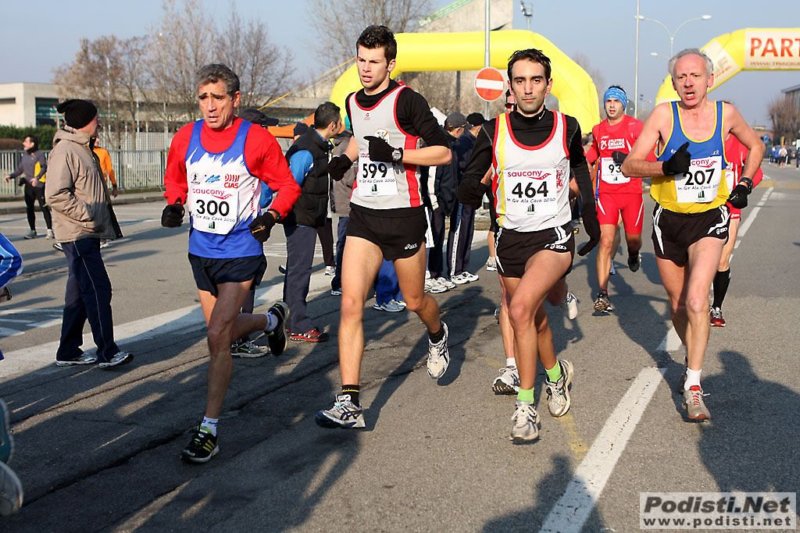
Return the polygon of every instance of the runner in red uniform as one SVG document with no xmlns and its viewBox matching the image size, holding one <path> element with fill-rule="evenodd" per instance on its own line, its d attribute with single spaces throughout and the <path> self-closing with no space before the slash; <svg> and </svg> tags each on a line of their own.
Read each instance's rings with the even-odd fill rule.
<svg viewBox="0 0 800 533">
<path fill-rule="evenodd" d="M 741 209 L 735 208 L 729 201 L 727 205 L 730 213 L 729 238 L 723 249 L 717 272 L 713 280 L 713 300 L 710 312 L 710 323 L 712 327 L 725 327 L 726 322 L 722 314 L 721 308 L 730 283 L 730 262 L 737 236 L 741 215 Z M 726 175 L 729 181 L 728 186 L 731 191 L 737 185 L 742 174 L 742 170 L 748 154 L 748 150 L 736 137 L 731 135 L 725 142 L 725 157 L 728 162 L 730 171 Z M 753 176 L 753 187 L 757 186 L 763 178 L 763 171 L 759 168 Z"/>
<path fill-rule="evenodd" d="M 635 118 L 626 114 L 627 95 L 621 87 L 612 84 L 604 93 L 604 106 L 607 118 L 592 128 L 593 140 L 586 154 L 588 164 L 598 163 L 596 190 L 597 215 L 601 230 L 601 239 L 598 248 L 596 265 L 599 289 L 594 305 L 596 312 L 607 313 L 614 310 L 608 295 L 608 284 L 616 239 L 618 221 L 622 218 L 628 250 L 628 265 L 632 272 L 639 270 L 643 215 L 642 180 L 625 177 L 620 170 L 620 155 L 616 163 L 611 153 L 616 152 L 627 155 L 642 130 L 643 123 Z"/>
</svg>

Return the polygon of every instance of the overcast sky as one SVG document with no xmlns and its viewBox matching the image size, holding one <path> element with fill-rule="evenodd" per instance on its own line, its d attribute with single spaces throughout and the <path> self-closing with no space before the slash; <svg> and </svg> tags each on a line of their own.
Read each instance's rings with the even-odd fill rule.
<svg viewBox="0 0 800 533">
<path fill-rule="evenodd" d="M 133 2 L 109 2 L 89 8 L 80 3 L 71 8 L 61 0 L 40 0 L 33 5 L 22 2 L 8 2 L 3 8 L 5 23 L 0 35 L 0 82 L 52 82 L 54 68 L 73 60 L 81 37 L 91 38 L 112 34 L 122 38 L 146 34 L 161 18 L 161 0 L 137 0 Z M 591 68 L 602 73 L 604 84 L 618 83 L 633 95 L 636 0 L 559 0 L 529 0 L 525 3 L 532 8 L 531 29 L 546 37 L 570 56 L 580 54 L 588 58 Z M 800 8 L 797 0 L 773 0 L 762 4 L 737 0 L 640 0 L 642 15 L 661 21 L 673 33 L 683 21 L 709 14 L 712 20 L 688 22 L 675 36 L 674 48 L 700 47 L 716 36 L 743 28 L 800 27 Z M 302 21 L 308 19 L 307 0 L 236 0 L 242 17 L 258 17 L 266 22 L 274 42 L 291 46 L 297 65 L 297 71 L 305 78 L 326 68 L 315 62 L 313 29 Z M 732 100 L 752 124 L 768 124 L 766 109 L 769 101 L 787 87 L 800 85 L 800 71 L 788 72 L 742 72 L 715 92 L 712 97 Z M 640 27 L 639 91 L 649 107 L 666 72 L 669 44 L 668 32 L 656 23 L 643 20 Z M 528 21 L 522 16 L 518 0 L 514 0 L 514 29 L 526 29 Z M 219 8 L 226 0 L 205 0 L 213 12 L 225 19 L 227 14 Z M 435 0 L 435 7 L 446 5 L 448 0 Z"/>
</svg>

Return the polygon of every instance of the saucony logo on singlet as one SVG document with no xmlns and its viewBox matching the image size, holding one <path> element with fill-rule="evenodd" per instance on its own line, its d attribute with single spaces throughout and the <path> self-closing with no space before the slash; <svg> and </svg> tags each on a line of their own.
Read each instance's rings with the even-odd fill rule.
<svg viewBox="0 0 800 533">
<path fill-rule="evenodd" d="M 544 246 L 545 249 L 564 251 L 567 249 L 566 246 L 559 244 L 555 243 L 551 243 Z"/>
</svg>

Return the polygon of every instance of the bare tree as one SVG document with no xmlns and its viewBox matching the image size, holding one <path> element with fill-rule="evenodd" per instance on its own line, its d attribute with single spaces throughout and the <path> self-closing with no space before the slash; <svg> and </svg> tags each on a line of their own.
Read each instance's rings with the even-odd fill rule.
<svg viewBox="0 0 800 533">
<path fill-rule="evenodd" d="M 573 58 L 574 61 L 585 70 L 592 80 L 594 81 L 598 95 L 598 99 L 601 109 L 603 106 L 602 97 L 607 87 L 605 79 L 603 75 L 599 69 L 593 67 L 588 57 L 581 53 L 577 53 Z"/>
<path fill-rule="evenodd" d="M 263 22 L 254 20 L 243 22 L 237 11 L 233 10 L 226 26 L 219 34 L 217 42 L 218 54 L 222 62 L 230 67 L 240 77 L 242 96 L 242 107 L 251 107 L 260 105 L 272 100 L 287 90 L 291 75 L 291 54 L 287 49 L 278 47 L 270 42 L 268 29 Z"/>
<path fill-rule="evenodd" d="M 308 11 L 309 19 L 317 32 L 319 56 L 327 59 L 330 66 L 338 65 L 353 57 L 355 53 L 355 41 L 366 26 L 373 24 L 384 24 L 396 33 L 408 32 L 416 27 L 419 19 L 430 12 L 430 0 L 352 0 L 345 2 L 332 2 L 328 0 L 312 0 Z"/>
<path fill-rule="evenodd" d="M 129 105 L 136 100 L 146 82 L 143 73 L 141 58 L 144 50 L 141 38 L 136 37 L 122 40 L 114 36 L 103 36 L 94 40 L 82 39 L 73 63 L 56 68 L 55 79 L 61 98 L 84 98 L 94 101 L 100 110 L 101 120 L 107 130 L 113 132 L 113 142 L 118 145 L 120 141 L 121 124 L 127 120 L 135 121 L 137 117 L 136 105 Z"/>
<path fill-rule="evenodd" d="M 211 62 L 213 46 L 209 46 L 209 41 L 215 34 L 215 30 L 200 0 L 185 0 L 180 4 L 175 0 L 165 0 L 163 6 L 163 17 L 160 25 L 154 32 L 150 40 L 148 67 L 152 81 L 153 97 L 159 101 L 177 106 L 180 112 L 189 116 L 194 116 L 197 108 L 194 81 L 195 72 L 201 66 Z M 163 109 L 164 119 L 170 121 L 175 119 L 174 110 L 166 104 Z"/>
<path fill-rule="evenodd" d="M 796 104 L 786 95 L 776 97 L 769 103 L 768 112 L 772 123 L 773 135 L 773 139 L 782 143 L 791 141 L 798 138 L 798 134 L 800 134 L 800 107 Z"/>
</svg>

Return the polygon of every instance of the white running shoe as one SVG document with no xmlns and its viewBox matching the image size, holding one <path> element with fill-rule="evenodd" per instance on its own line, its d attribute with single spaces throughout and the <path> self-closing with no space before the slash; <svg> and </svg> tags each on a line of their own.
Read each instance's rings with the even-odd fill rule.
<svg viewBox="0 0 800 533">
<path fill-rule="evenodd" d="M 512 422 L 511 439 L 516 444 L 528 443 L 537 440 L 539 436 L 539 417 L 533 405 L 529 403 L 517 401 L 515 405 L 515 410 L 512 416 Z"/>
<path fill-rule="evenodd" d="M 462 273 L 452 276 L 451 275 L 450 281 L 456 285 L 462 285 L 466 284 L 470 282 L 470 280 L 466 275 L 465 277 L 466 272 L 462 272 Z"/>
<path fill-rule="evenodd" d="M 519 373 L 516 366 L 507 366 L 499 370 L 499 374 L 495 379 L 492 386 L 493 392 L 497 395 L 507 395 L 516 394 L 519 389 Z"/>
<path fill-rule="evenodd" d="M 562 305 L 569 319 L 573 320 L 577 317 L 578 313 L 578 301 L 575 295 L 568 291 L 566 295 L 565 299 Z"/>
<path fill-rule="evenodd" d="M 487 271 L 497 271 L 497 267 L 496 262 L 494 258 L 489 258 L 489 259 L 486 264 L 486 267 L 485 267 Z"/>
<path fill-rule="evenodd" d="M 334 266 L 326 266 L 324 273 L 325 276 L 329 276 L 331 277 L 335 276 L 336 270 Z"/>
<path fill-rule="evenodd" d="M 388 302 L 384 304 L 375 303 L 372 308 L 379 311 L 383 311 L 393 313 L 402 312 L 406 307 L 393 299 Z"/>
<path fill-rule="evenodd" d="M 461 274 L 467 279 L 468 282 L 474 282 L 479 280 L 479 276 L 475 274 L 473 274 L 467 271 L 465 271 Z"/>
<path fill-rule="evenodd" d="M 440 278 L 436 278 L 436 279 L 440 285 L 444 286 L 447 290 L 455 289 L 457 285 L 449 279 L 442 277 L 438 277 Z"/>
<path fill-rule="evenodd" d="M 427 361 L 427 370 L 430 377 L 434 379 L 438 379 L 442 377 L 448 368 L 450 359 L 447 343 L 448 339 L 448 329 L 445 323 L 441 322 L 444 333 L 443 339 L 439 342 L 434 344 L 429 340 L 429 345 Z"/>
<path fill-rule="evenodd" d="M 356 428 L 365 428 L 365 423 L 362 407 L 356 405 L 352 402 L 349 394 L 337 395 L 334 404 L 330 409 L 318 411 L 315 416 L 315 421 L 319 426 L 329 428 L 343 428 L 347 429 Z"/>
<path fill-rule="evenodd" d="M 570 392 L 569 389 L 573 381 L 574 371 L 573 365 L 569 361 L 563 360 L 559 360 L 562 374 L 558 381 L 554 383 L 546 379 L 545 384 L 546 391 L 548 398 L 548 408 L 552 416 L 557 417 L 563 416 L 569 411 L 571 404 Z"/>
<path fill-rule="evenodd" d="M 424 287 L 425 292 L 433 294 L 437 294 L 445 292 L 448 290 L 445 286 L 439 283 L 438 279 L 429 279 L 431 278 L 425 280 Z"/>
</svg>

